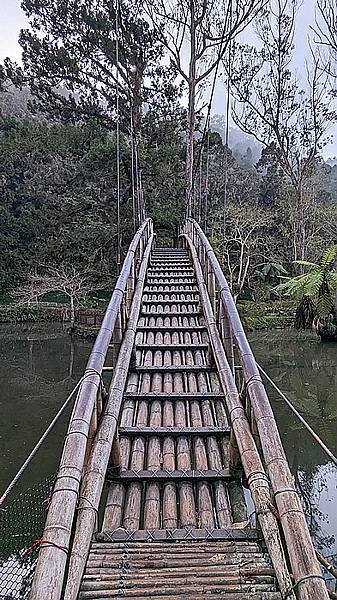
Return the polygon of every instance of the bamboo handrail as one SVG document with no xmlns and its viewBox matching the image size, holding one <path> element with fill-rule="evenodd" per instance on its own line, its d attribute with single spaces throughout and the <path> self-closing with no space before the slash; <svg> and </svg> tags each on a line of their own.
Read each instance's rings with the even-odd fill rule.
<svg viewBox="0 0 337 600">
<path fill-rule="evenodd" d="M 141 266 L 137 285 L 132 303 L 129 322 L 123 340 L 109 392 L 109 397 L 97 432 L 81 487 L 80 500 L 78 511 L 78 515 L 70 559 L 64 598 L 68 600 L 76 600 L 79 590 L 86 562 L 95 525 L 110 455 L 113 444 L 117 431 L 117 425 L 135 337 L 148 261 L 153 241 L 153 235 L 151 235 L 146 248 Z"/>
<path fill-rule="evenodd" d="M 85 375 L 88 374 L 81 385 L 77 396 L 66 436 L 58 472 L 49 507 L 31 591 L 29 600 L 59 600 L 61 596 L 68 553 L 81 480 L 88 448 L 89 431 L 95 420 L 93 418 L 102 381 L 102 373 L 111 340 L 117 323 L 121 321 L 127 286 L 129 281 L 128 301 L 131 297 L 130 286 L 135 282 L 133 265 L 137 276 L 137 267 L 143 256 L 146 244 L 153 234 L 152 219 L 146 219 L 135 234 L 130 246 L 108 306 L 99 332 L 86 366 Z"/>
<path fill-rule="evenodd" d="M 234 376 L 226 357 L 215 320 L 212 301 L 208 293 L 207 285 L 203 277 L 200 263 L 195 249 L 189 237 L 185 236 L 193 260 L 201 298 L 213 353 L 222 387 L 225 394 L 228 412 L 237 441 L 240 454 L 250 489 L 265 542 L 274 567 L 282 596 L 294 600 L 295 596 L 291 590 L 292 584 L 283 549 L 276 517 L 271 509 L 271 497 L 268 479 L 254 440 L 247 418 L 235 384 Z"/>
<path fill-rule="evenodd" d="M 286 541 L 286 545 L 294 577 L 295 587 L 301 600 L 327 600 L 329 596 L 320 569 L 298 494 L 295 488 L 294 483 L 284 451 L 273 412 L 267 395 L 252 351 L 246 336 L 230 290 L 228 284 L 213 250 L 208 240 L 200 227 L 193 219 L 188 219 L 184 225 L 182 231 L 191 241 L 199 257 L 203 269 L 203 273 L 212 301 L 214 294 L 214 284 L 209 275 L 211 270 L 219 287 L 218 293 L 241 361 L 244 379 L 260 444 L 264 463 L 266 467 L 271 484 L 280 521 Z"/>
</svg>

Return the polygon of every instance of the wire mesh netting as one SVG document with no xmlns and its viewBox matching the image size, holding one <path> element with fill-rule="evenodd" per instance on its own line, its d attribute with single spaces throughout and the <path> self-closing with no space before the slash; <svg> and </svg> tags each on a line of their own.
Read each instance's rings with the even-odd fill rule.
<svg viewBox="0 0 337 600">
<path fill-rule="evenodd" d="M 54 474 L 37 484 L 18 496 L 10 503 L 0 510 L 0 600 L 25 600 L 28 596 L 30 590 L 38 553 L 39 543 L 34 543 L 42 537 L 50 496 L 55 478 Z"/>
</svg>

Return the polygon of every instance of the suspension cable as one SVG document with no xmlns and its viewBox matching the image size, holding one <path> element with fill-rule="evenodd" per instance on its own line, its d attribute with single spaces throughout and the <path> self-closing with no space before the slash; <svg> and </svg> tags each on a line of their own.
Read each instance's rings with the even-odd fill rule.
<svg viewBox="0 0 337 600">
<path fill-rule="evenodd" d="M 224 185 L 223 208 L 223 250 L 222 254 L 224 263 L 224 257 L 226 237 L 226 216 L 227 204 L 228 182 L 228 156 L 229 148 L 228 144 L 229 140 L 229 122 L 230 100 L 230 86 L 231 64 L 231 52 L 232 44 L 230 39 L 228 50 L 228 66 L 227 87 L 226 110 L 225 149 L 225 180 Z M 232 4 L 231 2 L 230 11 L 230 29 L 232 25 Z"/>
<path fill-rule="evenodd" d="M 117 270 L 119 273 L 121 262 L 121 238 L 120 215 L 120 122 L 119 99 L 119 24 L 120 4 L 120 0 L 116 0 L 116 14 L 115 23 L 116 45 L 116 164 L 117 186 Z"/>
<path fill-rule="evenodd" d="M 0 506 L 2 505 L 26 469 L 49 434 L 67 407 L 76 392 L 85 379 L 94 374 L 98 374 L 101 379 L 101 376 L 95 369 L 89 368 L 77 383 L 66 399 L 61 407 L 55 416 L 30 453 L 27 458 L 22 465 L 19 470 L 5 490 L 0 498 Z"/>
<path fill-rule="evenodd" d="M 201 157 L 202 150 L 204 145 L 206 136 L 206 132 L 208 132 L 208 151 L 209 149 L 209 134 L 210 116 L 215 90 L 218 73 L 221 60 L 224 41 L 225 37 L 226 29 L 226 22 L 222 31 L 221 41 L 220 41 L 218 55 L 215 67 L 210 96 L 207 109 L 207 113 L 204 127 L 198 155 L 196 164 L 194 169 L 193 180 L 193 187 L 194 189 L 195 180 L 199 165 Z M 230 2 L 230 27 L 232 22 L 232 0 Z M 205 219 L 208 217 L 205 215 Z"/>
<path fill-rule="evenodd" d="M 133 223 L 133 229 L 134 233 L 135 233 L 139 224 L 137 218 L 136 192 L 135 175 L 135 153 L 134 132 L 133 121 L 132 106 L 131 97 L 130 100 L 130 127 L 131 149 L 131 175 L 132 197 L 132 201 Z"/>
<path fill-rule="evenodd" d="M 285 395 L 264 370 L 257 362 L 257 366 L 262 374 L 277 392 L 280 396 L 285 402 L 290 409 L 300 421 L 322 449 L 333 463 L 337 466 L 337 458 L 332 452 L 325 444 L 318 435 L 311 427 L 298 411 L 292 403 Z"/>
</svg>

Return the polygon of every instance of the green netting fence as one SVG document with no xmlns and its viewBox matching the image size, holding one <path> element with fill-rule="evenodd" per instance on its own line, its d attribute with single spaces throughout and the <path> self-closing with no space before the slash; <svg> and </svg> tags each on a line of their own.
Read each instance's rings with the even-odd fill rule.
<svg viewBox="0 0 337 600">
<path fill-rule="evenodd" d="M 55 478 L 54 474 L 19 495 L 12 501 L 0 509 L 0 600 L 24 600 L 28 598 L 38 554 L 39 542 L 42 536 L 50 498 Z"/>
</svg>

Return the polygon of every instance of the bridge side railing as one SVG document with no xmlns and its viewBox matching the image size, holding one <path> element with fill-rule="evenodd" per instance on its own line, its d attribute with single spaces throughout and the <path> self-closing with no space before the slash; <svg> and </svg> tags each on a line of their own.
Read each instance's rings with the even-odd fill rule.
<svg viewBox="0 0 337 600">
<path fill-rule="evenodd" d="M 104 404 L 106 397 L 103 375 L 111 379 L 124 332 L 126 328 L 139 270 L 147 244 L 153 233 L 153 224 L 151 219 L 146 219 L 135 234 L 125 259 L 87 364 L 75 402 L 64 443 L 63 450 L 55 483 L 52 493 L 35 573 L 30 598 L 45 600 L 61 598 L 62 588 L 81 483 Z"/>
<path fill-rule="evenodd" d="M 242 376 L 243 387 L 241 396 L 244 400 L 247 417 L 251 425 L 251 429 L 268 475 L 275 502 L 275 509 L 285 538 L 287 550 L 299 598 L 309 600 L 314 592 L 315 598 L 328 598 L 326 587 L 323 580 L 301 504 L 284 451 L 274 415 L 251 348 L 244 330 L 231 292 L 218 260 L 209 241 L 196 221 L 188 218 L 182 228 L 181 233 L 189 237 L 197 253 L 228 363 L 233 373 L 238 366 L 234 364 L 235 356 L 239 359 Z M 237 461 L 235 454 L 235 444 L 232 444 L 231 462 L 233 467 Z"/>
</svg>

